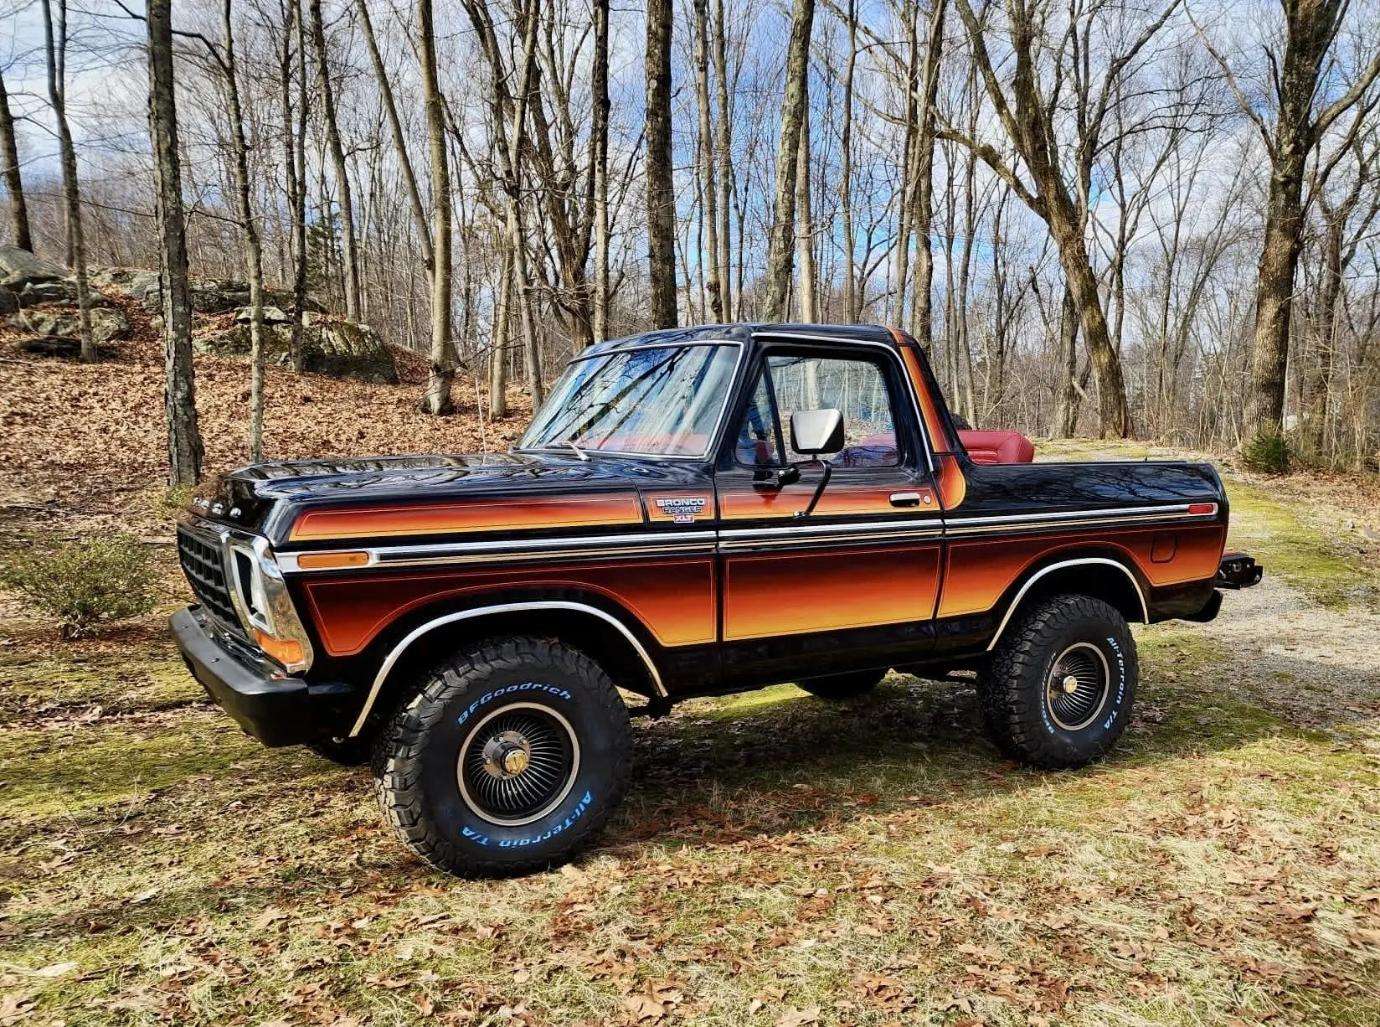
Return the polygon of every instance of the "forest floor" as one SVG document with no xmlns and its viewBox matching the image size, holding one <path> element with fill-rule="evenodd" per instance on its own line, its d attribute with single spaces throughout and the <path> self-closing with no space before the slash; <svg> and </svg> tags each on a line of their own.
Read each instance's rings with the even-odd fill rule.
<svg viewBox="0 0 1380 1027">
<path fill-rule="evenodd" d="M 1111 759 L 1078 773 L 1033 773 L 1002 759 L 983 737 L 972 688 L 892 674 L 874 695 L 841 709 L 786 685 L 736 698 L 688 702 L 663 721 L 637 723 L 632 793 L 597 844 L 571 867 L 510 881 L 463 882 L 426 869 L 384 830 L 364 771 L 340 769 L 298 749 L 264 750 L 209 704 L 182 667 L 161 620 L 182 599 L 166 546 L 169 592 L 161 614 L 72 643 L 12 600 L 0 600 L 0 1023 L 403 1024 L 411 1022 L 533 1024 L 1079 1024 L 1380 1023 L 1380 491 L 1357 479 L 1230 479 L 1234 542 L 1265 562 L 1264 584 L 1229 596 L 1216 623 L 1136 628 L 1143 676 L 1136 718 Z M 154 540 L 169 537 L 167 505 L 158 484 L 161 367 L 155 351 L 88 368 L 18 358 L 0 363 L 7 493 L 0 495 L 0 547 L 22 545 L 31 535 L 121 524 Z M 473 416 L 437 421 L 411 413 L 416 387 L 357 386 L 272 375 L 268 444 L 271 454 L 476 448 Z M 213 468 L 240 457 L 243 364 L 198 361 Z M 1158 455 L 1133 446 L 1054 442 L 1039 448 L 1047 456 Z M 521 419 L 486 432 L 511 438 Z"/>
</svg>

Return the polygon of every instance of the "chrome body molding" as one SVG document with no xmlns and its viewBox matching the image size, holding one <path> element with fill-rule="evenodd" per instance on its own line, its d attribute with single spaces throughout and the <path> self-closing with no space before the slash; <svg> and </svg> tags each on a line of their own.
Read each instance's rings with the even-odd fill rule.
<svg viewBox="0 0 1380 1027">
<path fill-rule="evenodd" d="M 278 559 L 284 573 L 329 573 L 381 567 L 476 563 L 557 558 L 565 559 L 606 556 L 653 555 L 662 557 L 679 553 L 713 553 L 715 546 L 715 533 L 711 528 L 692 532 L 643 532 L 635 534 L 597 535 L 570 537 L 513 539 L 416 545 L 366 546 L 280 553 Z M 299 556 L 347 553 L 366 553 L 369 561 L 361 566 L 334 568 L 305 568 L 299 565 Z"/>
<path fill-rule="evenodd" d="M 1130 581 L 1140 602 L 1143 623 L 1149 623 L 1148 605 L 1143 591 L 1133 572 L 1122 562 L 1106 557 L 1082 557 L 1058 562 L 1043 568 L 1030 577 L 1022 586 L 1008 607 L 987 649 L 990 653 L 994 649 L 1024 597 L 1039 579 L 1055 571 L 1069 567 L 1089 565 L 1108 565 L 1121 571 Z"/>
<path fill-rule="evenodd" d="M 927 515 L 877 520 L 814 523 L 802 520 L 751 527 L 706 527 L 691 531 L 647 531 L 618 534 L 451 542 L 435 544 L 345 547 L 340 549 L 291 551 L 275 554 L 282 574 L 330 574 L 380 568 L 603 558 L 656 557 L 726 553 L 822 544 L 881 543 L 900 540 L 968 538 L 1105 526 L 1132 527 L 1140 524 L 1209 521 L 1217 517 L 1217 506 L 1207 513 L 1190 513 L 1188 503 L 1155 506 L 961 518 L 943 517 L 938 509 Z M 298 558 L 307 554 L 323 556 L 340 553 L 365 553 L 366 564 L 333 568 L 303 568 Z"/>
<path fill-rule="evenodd" d="M 880 542 L 933 538 L 937 540 L 943 536 L 943 526 L 937 517 L 900 520 L 857 522 L 813 525 L 808 523 L 779 527 L 720 529 L 718 551 L 728 553 L 749 550 L 778 549 L 811 544 L 842 544 Z"/>
<path fill-rule="evenodd" d="M 577 602 L 552 600 L 511 603 L 479 607 L 449 614 L 428 621 L 413 629 L 391 650 L 377 671 L 363 705 L 349 733 L 349 737 L 358 737 L 392 668 L 415 641 L 436 628 L 452 623 L 502 614 L 548 610 L 566 610 L 594 616 L 614 626 L 627 640 L 643 661 L 658 695 L 664 698 L 667 694 L 658 670 L 652 658 L 630 629 L 616 617 L 596 607 Z"/>
<path fill-rule="evenodd" d="M 1082 527 L 1105 523 L 1128 524 L 1140 521 L 1183 520 L 1211 520 L 1217 516 L 1218 508 L 1214 503 L 1210 512 L 1190 513 L 1190 504 L 1180 503 L 1150 506 L 1114 508 L 1012 515 L 946 518 L 945 535 L 994 533 L 993 529 L 1018 530 L 1034 528 L 1048 529 L 1057 526 L 1074 525 Z"/>
</svg>

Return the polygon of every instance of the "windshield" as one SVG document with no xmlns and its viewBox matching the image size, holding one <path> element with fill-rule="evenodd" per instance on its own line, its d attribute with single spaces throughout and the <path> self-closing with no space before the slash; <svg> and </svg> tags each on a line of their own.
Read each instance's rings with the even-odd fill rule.
<svg viewBox="0 0 1380 1027">
<path fill-rule="evenodd" d="M 573 443 L 582 450 L 682 457 L 707 457 L 715 427 L 728 397 L 738 351 L 732 344 L 635 348 L 572 361 L 531 424 L 519 449 L 555 448 Z"/>
</svg>

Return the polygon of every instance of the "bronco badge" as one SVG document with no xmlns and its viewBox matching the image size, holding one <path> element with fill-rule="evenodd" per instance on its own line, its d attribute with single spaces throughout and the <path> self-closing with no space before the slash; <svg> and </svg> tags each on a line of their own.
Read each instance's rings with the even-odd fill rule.
<svg viewBox="0 0 1380 1027">
<path fill-rule="evenodd" d="M 660 498 L 655 500 L 656 505 L 664 514 L 669 515 L 675 524 L 691 524 L 705 507 L 707 502 L 706 497 L 682 497 Z"/>
</svg>

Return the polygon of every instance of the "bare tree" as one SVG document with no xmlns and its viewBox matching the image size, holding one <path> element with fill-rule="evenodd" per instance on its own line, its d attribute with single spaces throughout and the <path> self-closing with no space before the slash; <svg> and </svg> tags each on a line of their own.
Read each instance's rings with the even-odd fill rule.
<svg viewBox="0 0 1380 1027">
<path fill-rule="evenodd" d="M 608 169 L 609 121 L 610 110 L 609 87 L 609 0 L 593 0 L 594 46 L 591 78 L 592 108 L 591 152 L 594 230 L 593 337 L 595 342 L 602 342 L 609 336 L 609 253 L 610 239 Z"/>
<path fill-rule="evenodd" d="M 264 407 L 264 316 L 262 248 L 260 234 L 251 196 L 252 187 L 249 169 L 249 154 L 240 89 L 233 21 L 233 0 L 223 0 L 221 9 L 224 40 L 224 57 L 211 53 L 223 72 L 229 108 L 228 116 L 231 135 L 232 161 L 246 272 L 248 278 L 251 346 L 251 373 L 249 442 L 251 459 L 256 462 L 262 458 Z"/>
<path fill-rule="evenodd" d="M 1305 225 L 1304 187 L 1309 156 L 1320 140 L 1358 103 L 1373 109 L 1377 98 L 1368 95 L 1380 72 L 1380 45 L 1347 87 L 1337 92 L 1322 81 L 1325 68 L 1340 77 L 1341 69 L 1329 64 L 1332 49 L 1351 4 L 1348 0 L 1282 0 L 1283 40 L 1269 49 L 1270 100 L 1274 110 L 1274 124 L 1268 124 L 1253 102 L 1245 96 L 1226 60 L 1207 42 L 1207 46 L 1226 73 L 1241 106 L 1259 132 L 1271 170 L 1256 293 L 1256 317 L 1248 402 L 1242 440 L 1282 433 L 1294 285 Z"/>
<path fill-rule="evenodd" d="M 423 249 L 428 267 L 433 263 L 432 241 L 417 179 L 407 148 L 404 132 L 393 91 L 382 58 L 369 13 L 367 0 L 356 0 L 356 6 L 383 107 L 389 125 L 394 147 L 407 189 L 407 194 L 417 230 L 417 238 Z M 424 37 L 426 29 L 420 29 Z"/>
<path fill-rule="evenodd" d="M 1080 313 L 1080 326 L 1098 384 L 1100 433 L 1127 437 L 1133 429 L 1119 353 L 1114 347 L 1085 238 L 1088 188 L 1093 160 L 1103 144 L 1103 131 L 1120 82 L 1136 58 L 1177 8 L 1179 0 L 1170 0 L 1124 47 L 1107 57 L 1100 83 L 1080 79 L 1076 84 L 1077 138 L 1068 163 L 1062 153 L 1057 119 L 1062 110 L 1064 78 L 1057 71 L 1053 83 L 1041 82 L 1041 53 L 1048 43 L 1049 0 L 1005 0 L 1013 64 L 1009 87 L 1002 84 L 987 45 L 986 18 L 993 6 L 985 5 L 980 18 L 967 0 L 954 0 L 969 39 L 969 49 L 1002 130 L 1020 158 L 1031 180 L 1030 185 L 995 147 L 947 126 L 939 134 L 970 147 L 1048 226 Z M 1076 65 L 1089 50 L 1087 27 L 1080 33 L 1079 18 L 1072 19 L 1061 48 Z M 1095 7 L 1081 18 L 1085 27 L 1101 12 Z M 1061 68 L 1065 53 L 1056 54 L 1056 66 Z M 1066 176 L 1073 178 L 1079 193 L 1075 195 Z"/>
<path fill-rule="evenodd" d="M 9 198 L 10 224 L 14 244 L 22 249 L 32 251 L 33 245 L 18 153 L 13 115 L 10 107 L 2 70 L 0 70 L 0 166 Z"/>
<path fill-rule="evenodd" d="M 774 214 L 769 237 L 763 316 L 766 321 L 779 321 L 784 318 L 792 273 L 795 221 L 795 194 L 801 132 L 807 103 L 807 81 L 810 45 L 814 14 L 814 0 L 794 0 L 791 33 L 787 53 L 780 136 L 777 147 Z"/>
<path fill-rule="evenodd" d="M 168 431 L 169 484 L 176 486 L 195 485 L 201 478 L 203 451 L 196 409 L 188 282 L 188 264 L 175 95 L 170 0 L 148 0 L 147 11 L 149 75 L 149 129 L 153 146 L 159 245 L 165 364 L 165 409 Z"/>
<path fill-rule="evenodd" d="M 430 246 L 432 287 L 431 303 L 432 327 L 429 375 L 424 407 L 431 414 L 449 413 L 453 406 L 451 389 L 454 372 L 453 342 L 451 337 L 452 267 L 451 251 L 452 235 L 451 191 L 446 148 L 445 118 L 437 73 L 434 20 L 431 0 L 417 0 L 420 38 L 420 57 L 429 141 L 434 250 Z"/>
<path fill-rule="evenodd" d="M 674 233 L 675 207 L 671 136 L 671 46 L 673 11 L 671 0 L 648 0 L 646 15 L 646 193 L 649 275 L 652 323 L 657 327 L 673 327 L 678 323 Z"/>
<path fill-rule="evenodd" d="M 340 133 L 331 75 L 329 54 L 323 19 L 321 0 L 309 0 L 312 39 L 317 58 L 319 99 L 336 183 L 340 220 L 341 244 L 344 264 L 343 277 L 347 317 L 355 321 L 362 316 L 361 285 L 358 256 L 354 206 L 348 166 Z"/>
<path fill-rule="evenodd" d="M 75 150 L 67 117 L 65 73 L 67 42 L 67 0 L 59 0 L 56 21 L 52 11 L 53 0 L 42 0 L 48 94 L 53 111 L 58 133 L 65 210 L 68 265 L 73 268 L 79 311 L 80 337 L 80 353 L 82 361 L 93 362 L 97 356 L 92 332 L 91 309 L 80 193 Z"/>
</svg>

